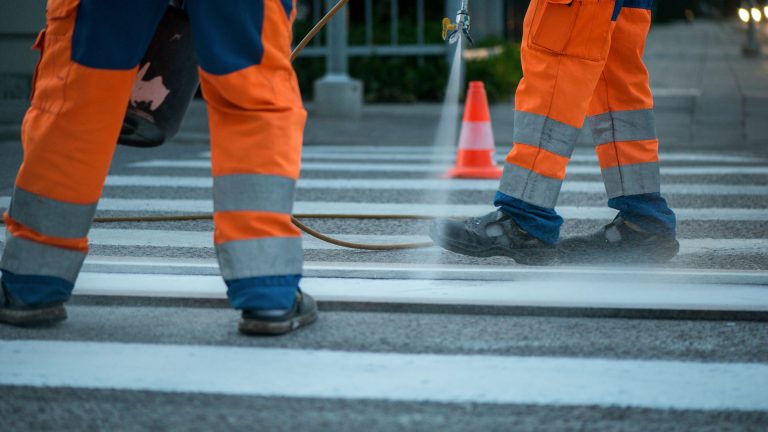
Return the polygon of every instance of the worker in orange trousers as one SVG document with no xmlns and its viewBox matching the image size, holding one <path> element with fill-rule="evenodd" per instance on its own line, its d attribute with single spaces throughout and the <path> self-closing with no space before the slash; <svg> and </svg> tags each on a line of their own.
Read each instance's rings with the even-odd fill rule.
<svg viewBox="0 0 768 432">
<path fill-rule="evenodd" d="M 675 256 L 679 249 L 675 231 L 677 218 L 660 193 L 658 146 L 649 78 L 642 56 L 651 21 L 652 0 L 532 0 L 525 18 L 521 56 L 524 76 L 516 93 L 514 147 L 508 155 L 495 201 L 497 210 L 483 216 L 460 221 L 440 218 L 430 226 L 430 236 L 442 247 L 458 253 L 474 256 L 508 256 L 524 264 L 546 264 L 556 262 L 664 262 Z M 591 129 L 610 207 L 618 211 L 616 218 L 595 234 L 569 238 L 558 244 L 562 219 L 554 209 L 574 146 L 586 116 Z"/>
<path fill-rule="evenodd" d="M 0 323 L 25 324 L 66 319 L 63 303 L 69 299 L 88 249 L 87 235 L 99 200 L 138 71 L 138 66 L 165 11 L 169 0 L 48 0 L 47 24 L 34 45 L 42 51 L 35 75 L 31 105 L 22 123 L 23 164 L 18 174 L 10 208 L 4 216 L 9 237 L 1 260 Z M 303 261 L 300 233 L 291 221 L 295 184 L 299 175 L 303 132 L 306 116 L 289 54 L 295 10 L 294 0 L 229 1 L 185 0 L 184 7 L 190 19 L 204 98 L 208 105 L 211 140 L 216 254 L 232 306 L 242 311 L 241 332 L 256 334 L 279 334 L 314 321 L 317 312 L 313 299 L 299 290 Z"/>
</svg>

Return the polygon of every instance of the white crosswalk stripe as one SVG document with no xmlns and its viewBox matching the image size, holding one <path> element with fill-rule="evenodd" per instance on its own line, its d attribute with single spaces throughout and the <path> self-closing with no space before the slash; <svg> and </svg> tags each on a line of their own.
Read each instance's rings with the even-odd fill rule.
<svg viewBox="0 0 768 432">
<path fill-rule="evenodd" d="M 450 164 L 440 164 L 372 163 L 307 162 L 302 162 L 302 171 L 335 172 L 341 171 L 352 172 L 401 172 L 424 173 L 441 173 L 450 168 Z M 670 167 L 662 166 L 661 175 L 679 176 L 694 175 L 768 175 L 768 166 L 680 166 Z M 135 168 L 182 168 L 211 170 L 210 160 L 153 160 L 144 162 L 137 162 L 130 165 Z M 592 165 L 568 165 L 567 174 L 600 174 L 600 166 Z"/>
<path fill-rule="evenodd" d="M 619 285 L 609 276 L 601 275 L 597 269 L 583 279 L 574 279 L 574 274 L 565 272 L 557 277 L 547 278 L 544 285 L 540 279 L 519 280 L 512 283 L 508 280 L 489 280 L 479 281 L 439 279 L 432 280 L 418 279 L 322 278 L 305 278 L 301 284 L 304 289 L 321 301 L 418 304 L 442 304 L 579 308 L 658 309 L 768 311 L 768 287 L 749 284 L 708 284 L 704 290 L 697 284 L 654 282 L 652 277 L 637 277 L 634 281 Z M 87 272 L 79 279 L 76 288 L 80 295 L 111 295 L 149 297 L 225 298 L 226 286 L 219 276 L 124 274 L 117 280 L 112 273 L 95 273 Z"/>
<path fill-rule="evenodd" d="M 437 159 L 451 162 L 455 159 L 455 155 L 438 152 L 426 147 L 404 147 L 400 146 L 384 147 L 319 146 L 318 146 L 310 146 L 303 149 L 303 159 L 333 160 L 353 160 L 360 159 L 375 160 L 428 161 Z M 666 162 L 703 162 L 726 163 L 766 163 L 768 159 L 752 155 L 739 155 L 716 153 L 710 154 L 699 152 L 673 152 L 660 154 L 659 159 Z M 597 162 L 596 153 L 579 151 L 573 154 L 571 162 Z M 210 159 L 210 152 L 202 152 L 198 156 L 203 159 Z M 497 152 L 497 158 L 502 159 L 506 156 Z"/>
<path fill-rule="evenodd" d="M 424 191 L 435 190 L 460 191 L 496 191 L 499 184 L 498 180 L 450 179 L 422 179 L 418 181 L 397 179 L 300 179 L 298 183 L 299 189 L 358 189 L 381 190 L 420 190 Z M 210 177 L 168 176 L 126 176 L 114 175 L 107 178 L 106 187 L 146 187 L 155 188 L 159 187 L 178 188 L 211 188 L 213 182 Z M 699 184 L 674 183 L 663 186 L 663 192 L 670 194 L 703 195 L 752 195 L 763 196 L 768 195 L 768 186 L 754 185 Z M 567 181 L 563 183 L 562 193 L 576 192 L 604 194 L 605 188 L 603 182 Z"/>
<path fill-rule="evenodd" d="M 768 401 L 763 392 L 768 384 L 768 365 L 745 363 L 698 363 L 675 361 L 648 361 L 534 357 L 375 353 L 257 348 L 43 341 L 0 341 L 0 384 L 23 386 L 61 386 L 65 387 L 305 398 L 352 399 L 378 399 L 416 402 L 522 404 L 618 406 L 663 409 L 716 410 L 768 410 Z M 124 372 L 115 375 L 116 367 Z"/>
</svg>

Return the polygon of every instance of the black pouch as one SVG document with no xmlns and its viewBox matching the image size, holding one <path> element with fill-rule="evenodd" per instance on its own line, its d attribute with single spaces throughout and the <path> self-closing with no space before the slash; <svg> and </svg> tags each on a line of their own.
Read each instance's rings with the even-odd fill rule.
<svg viewBox="0 0 768 432">
<path fill-rule="evenodd" d="M 190 23 L 186 14 L 182 8 L 172 4 L 168 8 L 158 27 L 145 55 L 140 64 L 136 82 L 134 86 L 121 132 L 118 140 L 119 144 L 137 147 L 157 147 L 173 137 L 178 131 L 187 109 L 199 86 L 198 64 L 195 56 Z"/>
</svg>

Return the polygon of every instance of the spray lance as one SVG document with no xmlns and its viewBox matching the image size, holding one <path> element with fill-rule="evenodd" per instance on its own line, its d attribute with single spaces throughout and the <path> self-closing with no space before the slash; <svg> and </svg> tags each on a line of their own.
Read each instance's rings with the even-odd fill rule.
<svg viewBox="0 0 768 432">
<path fill-rule="evenodd" d="M 443 40 L 448 40 L 452 44 L 458 42 L 463 35 L 472 46 L 473 41 L 470 35 L 470 18 L 468 8 L 469 0 L 461 0 L 459 9 L 457 12 L 455 23 L 451 23 L 451 19 L 447 17 L 442 20 L 442 36 Z"/>
</svg>

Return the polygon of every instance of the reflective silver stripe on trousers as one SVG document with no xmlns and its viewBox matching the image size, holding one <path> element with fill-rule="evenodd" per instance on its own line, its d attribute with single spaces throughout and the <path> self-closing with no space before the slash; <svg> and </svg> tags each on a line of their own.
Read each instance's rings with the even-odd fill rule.
<svg viewBox="0 0 768 432">
<path fill-rule="evenodd" d="M 503 174 L 499 187 L 499 191 L 507 195 L 521 200 L 527 203 L 550 209 L 555 207 L 562 184 L 561 180 L 556 179 L 543 176 L 531 171 L 513 164 L 505 163 Z"/>
<path fill-rule="evenodd" d="M 17 187 L 14 191 L 11 203 L 8 212 L 10 217 L 15 221 L 37 232 L 46 236 L 64 238 L 79 238 L 86 237 L 96 210 L 96 204 L 86 205 L 67 203 L 40 196 L 24 190 Z"/>
<path fill-rule="evenodd" d="M 275 237 L 271 238 L 254 239 L 233 241 L 216 245 L 217 255 L 222 275 L 225 280 L 231 280 L 255 277 L 291 275 L 302 274 L 303 256 L 301 237 Z"/>
<path fill-rule="evenodd" d="M 614 111 L 592 116 L 588 119 L 594 142 L 597 145 L 613 142 L 649 140 L 656 139 L 657 137 L 654 112 L 651 108 L 643 110 Z"/>
<path fill-rule="evenodd" d="M 534 114 L 522 111 L 515 111 L 513 142 L 518 143 L 525 144 L 541 148 L 564 157 L 570 158 L 581 129 L 554 120 L 542 115 Z"/>
<path fill-rule="evenodd" d="M 270 175 L 250 174 L 237 174 L 233 175 L 214 176 L 213 183 L 214 211 L 218 212 L 225 211 L 259 211 L 286 214 L 292 214 L 295 186 L 295 180 L 287 177 Z"/>
<path fill-rule="evenodd" d="M 85 253 L 55 247 L 8 235 L 6 239 L 6 244 L 3 256 L 0 262 L 0 268 L 19 275 L 50 276 L 57 277 L 74 283 L 76 280 L 86 255 Z"/>
<path fill-rule="evenodd" d="M 618 166 L 602 169 L 602 174 L 608 198 L 613 198 L 621 196 L 660 192 L 660 175 L 659 164 L 655 162 Z"/>
</svg>

